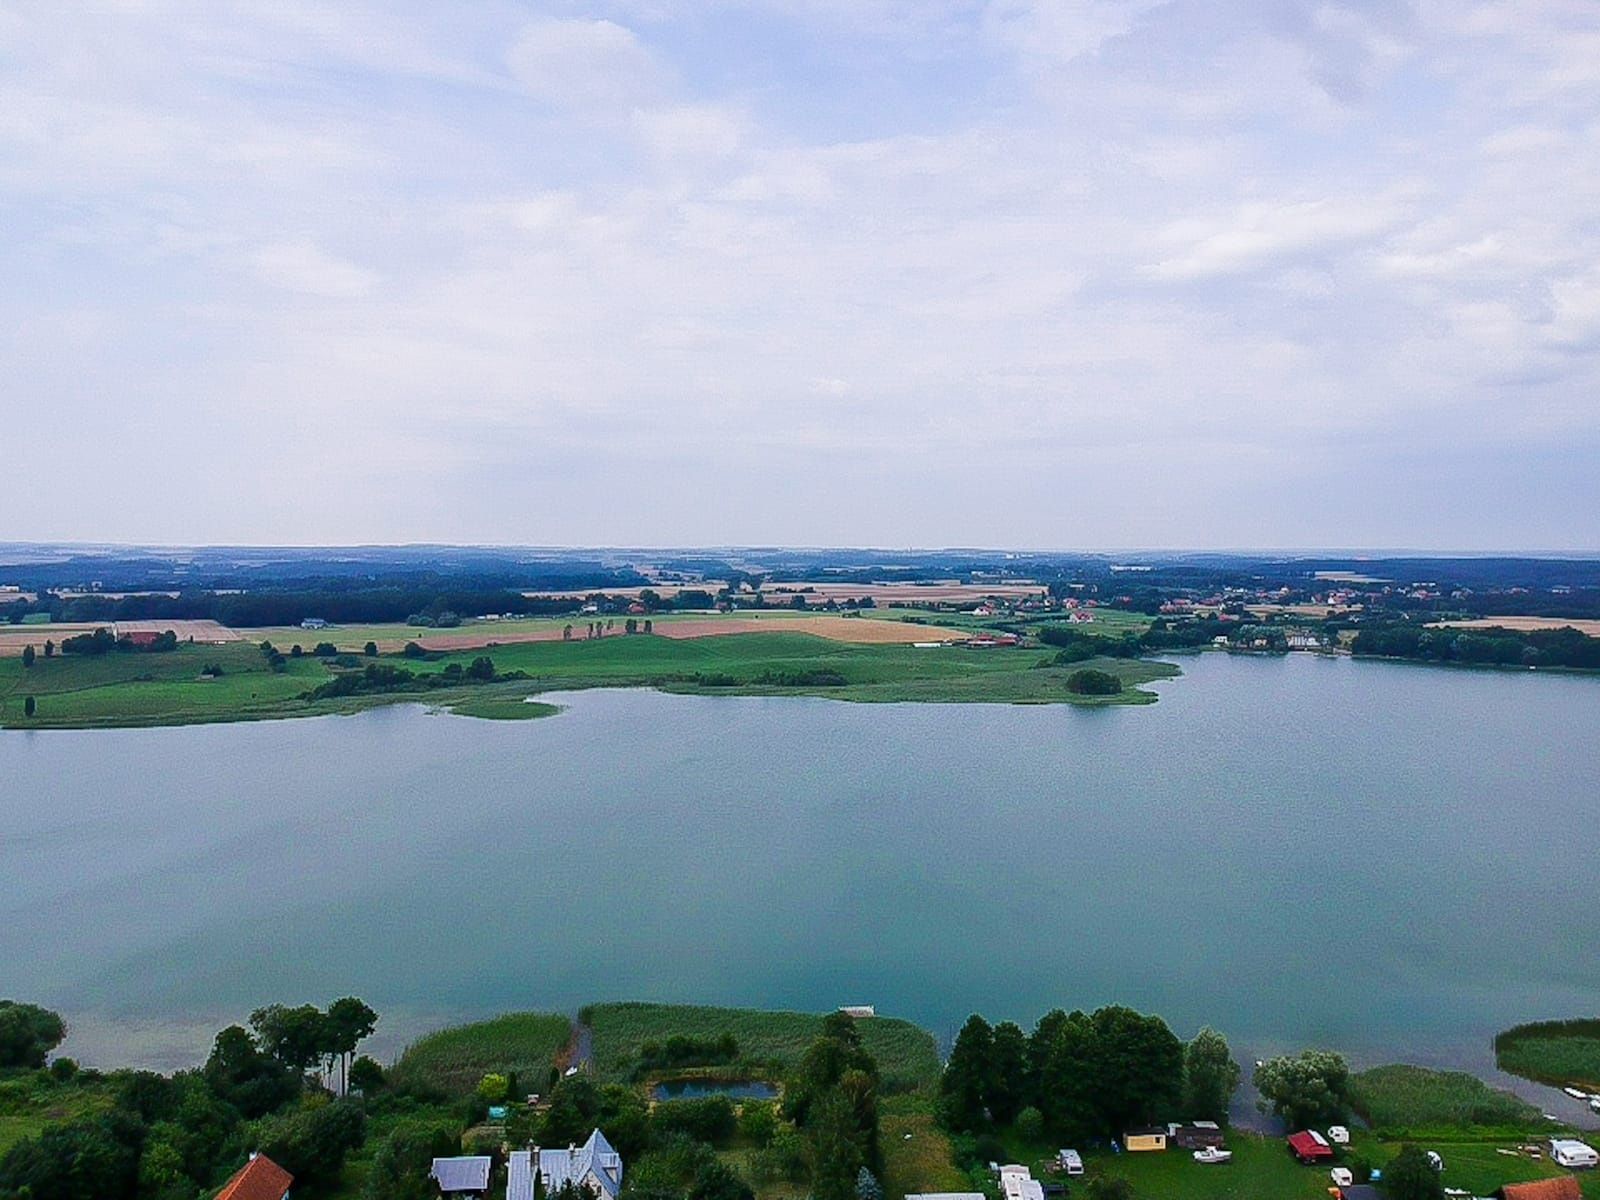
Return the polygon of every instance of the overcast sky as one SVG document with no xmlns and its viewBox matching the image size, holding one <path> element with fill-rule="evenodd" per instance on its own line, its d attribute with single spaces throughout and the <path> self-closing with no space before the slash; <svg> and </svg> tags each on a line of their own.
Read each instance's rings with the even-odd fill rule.
<svg viewBox="0 0 1600 1200">
<path fill-rule="evenodd" d="M 615 3 L 0 3 L 0 538 L 187 542 L 838 543 L 905 546 L 1600 548 L 1600 5 L 1590 0 L 1272 0 L 619 0 Z"/>
</svg>

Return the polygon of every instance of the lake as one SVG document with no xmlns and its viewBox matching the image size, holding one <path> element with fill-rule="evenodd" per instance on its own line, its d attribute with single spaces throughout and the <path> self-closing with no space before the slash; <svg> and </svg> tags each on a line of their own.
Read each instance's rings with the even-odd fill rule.
<svg viewBox="0 0 1600 1200">
<path fill-rule="evenodd" d="M 1491 1032 L 1521 1019 L 1593 1014 L 1597 1006 L 1595 802 L 1600 770 L 1600 679 L 1332 660 L 1191 655 L 1153 707 L 1115 708 L 847 704 L 818 699 L 676 697 L 645 691 L 598 691 L 562 697 L 569 710 L 551 719 L 498 724 L 397 707 L 350 717 L 165 729 L 0 733 L 0 994 L 58 1006 L 75 1029 L 65 1050 L 96 1062 L 186 1063 L 202 1053 L 213 1030 L 262 1003 L 361 995 L 384 1013 L 382 1048 L 391 1053 L 422 1028 L 460 1017 L 628 998 L 816 1009 L 868 1003 L 949 1036 L 969 1011 L 1030 1023 L 1045 1009 L 1119 1002 L 1162 1013 L 1183 1037 L 1207 1022 L 1226 1032 L 1243 1059 L 1317 1042 L 1357 1056 L 1487 1067 Z"/>
</svg>

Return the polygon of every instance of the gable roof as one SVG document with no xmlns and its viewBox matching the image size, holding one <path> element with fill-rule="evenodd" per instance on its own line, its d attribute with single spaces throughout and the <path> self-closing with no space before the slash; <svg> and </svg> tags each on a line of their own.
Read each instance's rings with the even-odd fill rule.
<svg viewBox="0 0 1600 1200">
<path fill-rule="evenodd" d="M 433 1159 L 430 1176 L 436 1180 L 442 1192 L 484 1192 L 488 1191 L 491 1160 L 490 1156 L 456 1156 Z"/>
<path fill-rule="evenodd" d="M 620 1191 L 623 1167 L 621 1158 L 597 1127 L 579 1149 L 539 1150 L 539 1173 L 543 1176 L 546 1193 L 552 1194 L 568 1182 L 582 1185 L 592 1179 L 603 1195 L 614 1200 Z"/>
<path fill-rule="evenodd" d="M 281 1200 L 291 1187 L 294 1176 L 264 1155 L 256 1154 L 227 1181 L 217 1195 L 216 1200 Z"/>
<path fill-rule="evenodd" d="M 1505 1200 L 1581 1200 L 1581 1188 L 1576 1178 L 1571 1175 L 1529 1182 L 1504 1185 L 1497 1194 Z"/>
<path fill-rule="evenodd" d="M 506 1200 L 533 1200 L 534 1194 L 531 1154 L 529 1150 L 511 1151 L 508 1157 L 508 1172 Z"/>
</svg>

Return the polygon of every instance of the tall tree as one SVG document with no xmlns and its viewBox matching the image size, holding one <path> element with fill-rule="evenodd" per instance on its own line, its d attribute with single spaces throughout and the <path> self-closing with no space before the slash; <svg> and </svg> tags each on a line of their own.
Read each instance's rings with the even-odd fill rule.
<svg viewBox="0 0 1600 1200">
<path fill-rule="evenodd" d="M 349 1091 L 349 1065 L 360 1042 L 374 1031 L 378 1018 L 377 1012 L 357 997 L 344 997 L 329 1006 L 324 1022 L 325 1052 L 339 1056 L 341 1091 Z"/>
<path fill-rule="evenodd" d="M 1159 1016 L 1141 1014 L 1125 1006 L 1108 1006 L 1093 1013 L 1095 1075 L 1097 1092 L 1095 1100 L 1103 1131 L 1111 1136 L 1131 1126 L 1144 1125 L 1173 1116 L 1182 1096 L 1183 1045 Z"/>
<path fill-rule="evenodd" d="M 36 1005 L 0 999 L 0 1068 L 21 1067 L 38 1069 L 44 1067 L 49 1054 L 65 1039 L 67 1028 L 59 1014 Z"/>
<path fill-rule="evenodd" d="M 286 1067 L 303 1073 L 320 1061 L 328 1051 L 329 1031 L 326 1015 L 314 1005 L 289 1006 L 274 1004 L 255 1010 L 250 1017 L 250 1024 L 263 1051 Z"/>
<path fill-rule="evenodd" d="M 1383 1171 L 1383 1187 L 1391 1200 L 1443 1200 L 1445 1193 L 1441 1179 L 1425 1152 L 1415 1145 L 1407 1143 Z"/>
<path fill-rule="evenodd" d="M 970 1131 L 984 1128 L 988 1123 L 987 1100 L 993 1090 L 994 1030 L 981 1015 L 971 1014 L 959 1032 L 941 1079 L 941 1113 L 944 1123 L 954 1131 Z"/>
<path fill-rule="evenodd" d="M 1272 1111 L 1292 1129 L 1339 1122 L 1349 1113 L 1349 1068 L 1343 1057 L 1332 1051 L 1308 1050 L 1293 1056 L 1283 1056 L 1266 1061 L 1255 1069 L 1253 1081 L 1261 1096 L 1257 1106 L 1263 1111 Z"/>
<path fill-rule="evenodd" d="M 987 1107 L 994 1121 L 1002 1125 L 1010 1125 L 1032 1098 L 1029 1086 L 1028 1055 L 1028 1040 L 1022 1029 L 1013 1022 L 1002 1022 L 994 1027 L 987 1099 Z"/>
<path fill-rule="evenodd" d="M 1225 1038 L 1215 1030 L 1203 1028 L 1185 1047 L 1183 1069 L 1183 1114 L 1185 1118 L 1227 1122 L 1229 1105 L 1240 1080 L 1240 1067 L 1233 1058 Z"/>
</svg>

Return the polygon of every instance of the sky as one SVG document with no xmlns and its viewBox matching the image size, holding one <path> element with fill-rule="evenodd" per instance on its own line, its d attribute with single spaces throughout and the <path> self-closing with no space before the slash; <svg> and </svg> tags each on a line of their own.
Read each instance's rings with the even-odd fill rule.
<svg viewBox="0 0 1600 1200">
<path fill-rule="evenodd" d="M 787 545 L 1600 550 L 1600 5 L 1591 0 L 616 0 L 612 3 L 0 2 L 0 539 L 192 543 L 482 542 L 549 545 Z"/>
</svg>

